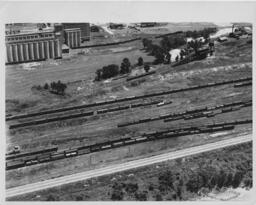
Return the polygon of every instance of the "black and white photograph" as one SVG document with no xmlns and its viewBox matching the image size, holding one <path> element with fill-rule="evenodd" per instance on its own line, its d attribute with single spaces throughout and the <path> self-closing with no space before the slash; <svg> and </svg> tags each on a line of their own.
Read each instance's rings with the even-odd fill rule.
<svg viewBox="0 0 256 205">
<path fill-rule="evenodd" d="M 94 201 L 157 201 L 244 202 L 253 200 L 253 49 L 253 33 L 256 16 L 256 3 L 233 2 L 236 9 L 228 9 L 232 3 L 210 2 L 205 4 L 198 2 L 186 2 L 196 6 L 197 10 L 189 12 L 185 2 L 179 4 L 174 2 L 147 2 L 90 2 L 77 2 L 72 5 L 59 2 L 54 6 L 26 2 L 23 6 L 15 8 L 15 2 L 9 7 L 5 7 L 5 20 L 2 24 L 3 30 L 2 53 L 3 59 L 3 108 L 2 143 L 5 202 Z M 91 15 L 98 18 L 85 18 Z M 201 10 L 204 17 L 199 18 Z M 221 22 L 217 15 L 222 15 Z M 12 7 L 16 10 L 9 13 Z M 207 18 L 207 12 L 212 17 Z M 14 13 L 19 17 L 13 18 Z"/>
</svg>

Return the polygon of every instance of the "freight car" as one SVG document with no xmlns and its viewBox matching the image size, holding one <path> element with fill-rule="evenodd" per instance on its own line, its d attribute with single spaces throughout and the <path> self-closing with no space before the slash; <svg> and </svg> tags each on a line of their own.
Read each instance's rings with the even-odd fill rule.
<svg viewBox="0 0 256 205">
<path fill-rule="evenodd" d="M 65 157 L 69 157 L 76 156 L 78 154 L 77 149 L 68 149 L 70 150 L 66 150 L 64 151 Z"/>
<path fill-rule="evenodd" d="M 46 154 L 39 155 L 37 158 L 37 159 L 40 163 L 45 162 L 51 161 L 51 154 L 50 153 L 46 153 Z"/>
<path fill-rule="evenodd" d="M 31 152 L 22 153 L 11 155 L 6 156 L 6 160 L 16 159 L 18 158 L 34 155 L 46 153 L 55 152 L 59 149 L 58 148 L 56 145 L 55 147 L 53 147 L 45 149 L 35 151 Z"/>
<path fill-rule="evenodd" d="M 19 168 L 24 166 L 25 164 L 24 160 L 13 160 L 6 162 L 6 170 L 15 169 Z"/>
<path fill-rule="evenodd" d="M 55 153 L 51 153 L 51 160 L 55 160 L 64 159 L 65 157 L 65 156 L 64 152 L 57 152 Z"/>
</svg>

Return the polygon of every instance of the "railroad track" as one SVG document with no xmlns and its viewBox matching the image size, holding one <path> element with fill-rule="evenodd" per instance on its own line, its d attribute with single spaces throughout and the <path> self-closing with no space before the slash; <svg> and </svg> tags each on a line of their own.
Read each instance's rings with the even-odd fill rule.
<svg viewBox="0 0 256 205">
<path fill-rule="evenodd" d="M 200 89 L 204 88 L 211 87 L 219 86 L 227 84 L 234 84 L 238 85 L 237 87 L 239 87 L 239 85 L 238 84 L 242 82 L 245 82 L 252 81 L 252 77 L 246 77 L 248 78 L 243 78 L 218 82 L 210 83 L 196 86 L 186 87 L 187 88 L 176 89 L 154 93 L 143 95 L 127 97 L 114 100 L 97 102 L 89 104 L 68 107 L 55 109 L 51 110 L 46 110 L 44 111 L 31 113 L 12 116 L 6 116 L 6 121 L 10 121 L 12 120 L 28 118 L 38 116 L 50 114 L 60 113 L 68 111 L 94 107 L 122 102 L 131 101 L 140 99 L 144 99 L 153 97 L 165 95 L 182 92 Z M 242 85 L 242 86 L 251 85 L 250 83 Z"/>
<path fill-rule="evenodd" d="M 157 116 L 158 117 L 140 119 L 135 121 L 121 123 L 116 126 L 119 127 L 124 127 L 132 125 L 144 123 L 159 120 L 164 120 L 164 122 L 174 121 L 183 119 L 186 120 L 192 119 L 205 117 L 210 118 L 215 116 L 216 115 L 224 113 L 231 112 L 239 110 L 244 107 L 252 106 L 252 100 L 244 102 L 240 101 L 235 102 L 223 104 L 211 107 L 203 107 L 190 110 L 187 110 L 183 112 L 175 113 L 173 113 Z M 218 111 L 219 109 L 219 112 L 215 112 Z"/>
<path fill-rule="evenodd" d="M 30 120 L 30 121 L 13 124 L 12 123 L 9 127 L 9 129 L 13 129 L 18 128 L 30 126 L 43 124 L 65 120 L 77 118 L 90 116 L 108 113 L 117 111 L 126 110 L 131 108 L 135 108 L 153 105 L 159 104 L 162 101 L 158 100 L 154 100 L 156 101 L 146 102 L 135 103 L 121 106 L 120 106 L 102 109 L 97 110 L 93 111 L 89 111 L 85 112 L 81 111 L 79 113 L 73 114 L 67 114 L 62 116 L 52 117 L 40 119 Z M 173 103 L 171 101 L 167 103 L 169 104 Z"/>
<path fill-rule="evenodd" d="M 58 160 L 66 158 L 75 157 L 81 155 L 88 154 L 101 151 L 139 143 L 167 138 L 178 137 L 187 135 L 191 135 L 205 133 L 212 133 L 225 130 L 230 130 L 234 129 L 236 125 L 243 124 L 248 124 L 252 123 L 252 120 L 248 119 L 246 120 L 242 120 L 218 123 L 207 124 L 202 126 L 193 126 L 183 127 L 176 129 L 170 129 L 162 131 L 157 131 L 148 133 L 144 133 L 140 136 L 136 138 L 129 137 L 116 140 L 108 141 L 94 144 L 86 146 L 77 147 L 69 149 L 62 151 L 56 151 L 44 153 L 37 154 L 31 153 L 31 155 L 27 155 L 26 157 L 20 156 L 13 157 L 14 160 L 6 160 L 6 170 L 10 170 L 32 165 L 42 163 Z"/>
<path fill-rule="evenodd" d="M 131 161 L 100 168 L 78 173 L 46 180 L 7 189 L 6 192 L 6 197 L 8 198 L 20 195 L 34 192 L 59 186 L 80 181 L 86 180 L 92 178 L 124 171 L 133 169 L 162 162 L 164 161 L 176 159 L 185 157 L 197 154 L 214 150 L 227 147 L 252 141 L 252 135 L 243 135 L 245 136 L 240 136 L 229 139 L 226 139 L 201 145 L 191 147 L 162 154 L 140 159 L 134 160 Z"/>
</svg>

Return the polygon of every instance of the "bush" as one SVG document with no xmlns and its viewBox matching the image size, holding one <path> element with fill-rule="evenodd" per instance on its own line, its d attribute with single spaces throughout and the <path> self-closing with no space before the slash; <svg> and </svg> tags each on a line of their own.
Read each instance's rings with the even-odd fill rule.
<svg viewBox="0 0 256 205">
<path fill-rule="evenodd" d="M 64 82 L 63 84 L 60 80 L 56 83 L 57 82 L 52 82 L 50 85 L 51 91 L 54 93 L 64 95 L 65 91 L 65 90 L 67 87 L 67 86 Z"/>
<path fill-rule="evenodd" d="M 115 182 L 112 187 L 111 201 L 112 200 L 118 201 L 123 200 L 124 194 L 123 190 L 124 184 L 122 184 Z"/>
<path fill-rule="evenodd" d="M 123 200 L 124 194 L 122 190 L 114 190 L 111 196 L 111 200 L 118 201 Z"/>
<path fill-rule="evenodd" d="M 162 195 L 159 193 L 158 194 L 157 193 L 155 197 L 156 201 L 163 201 Z"/>
<path fill-rule="evenodd" d="M 81 196 L 77 196 L 76 199 L 76 201 L 83 201 L 83 197 Z"/>
<path fill-rule="evenodd" d="M 150 67 L 147 63 L 145 66 L 144 64 L 144 69 L 146 73 L 150 70 Z"/>
<path fill-rule="evenodd" d="M 51 194 L 47 197 L 46 201 L 58 201 L 58 196 L 57 198 Z"/>
<path fill-rule="evenodd" d="M 174 179 L 173 180 L 174 174 L 170 171 L 172 170 L 168 170 L 160 174 L 159 178 L 158 176 L 159 186 L 159 190 L 161 191 L 165 191 L 171 188 L 172 189 L 173 189 L 173 185 Z"/>
<path fill-rule="evenodd" d="M 141 192 L 140 190 L 140 192 L 136 192 L 135 195 L 136 200 L 142 201 L 146 201 L 147 199 L 147 192 L 145 191 Z"/>
<path fill-rule="evenodd" d="M 125 191 L 129 193 L 135 193 L 138 189 L 138 184 L 136 183 L 129 183 L 125 185 Z"/>
</svg>

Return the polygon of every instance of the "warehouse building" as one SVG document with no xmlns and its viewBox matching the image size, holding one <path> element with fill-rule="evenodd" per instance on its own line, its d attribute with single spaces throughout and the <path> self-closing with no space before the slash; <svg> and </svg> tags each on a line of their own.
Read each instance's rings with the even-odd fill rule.
<svg viewBox="0 0 256 205">
<path fill-rule="evenodd" d="M 6 64 L 21 63 L 26 62 L 37 61 L 49 59 L 57 59 L 62 57 L 61 42 L 59 38 L 58 34 L 56 34 L 52 31 L 39 31 L 41 32 L 27 33 L 22 33 L 16 34 L 6 35 L 5 39 L 6 49 Z"/>
</svg>

